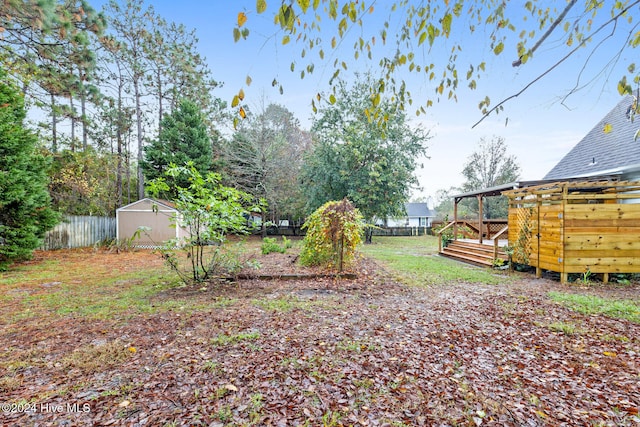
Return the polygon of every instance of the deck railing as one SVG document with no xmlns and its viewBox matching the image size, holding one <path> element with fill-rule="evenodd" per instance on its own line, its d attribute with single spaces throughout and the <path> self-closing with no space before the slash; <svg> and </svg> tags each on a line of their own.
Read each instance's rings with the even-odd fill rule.
<svg viewBox="0 0 640 427">
<path fill-rule="evenodd" d="M 498 240 L 508 232 L 508 220 L 482 220 L 481 230 L 477 222 L 466 220 L 459 220 L 457 221 L 451 221 L 435 233 L 438 238 L 439 252 L 442 252 L 442 236 L 445 231 L 452 229 L 453 240 L 457 240 L 460 235 L 466 238 L 482 240 L 484 239 L 493 240 L 496 255 L 499 245 Z"/>
<path fill-rule="evenodd" d="M 499 246 L 499 242 L 500 238 L 506 234 L 508 235 L 508 231 L 509 227 L 507 223 L 500 231 L 499 231 L 493 236 L 494 256 L 494 260 L 498 258 Z"/>
</svg>

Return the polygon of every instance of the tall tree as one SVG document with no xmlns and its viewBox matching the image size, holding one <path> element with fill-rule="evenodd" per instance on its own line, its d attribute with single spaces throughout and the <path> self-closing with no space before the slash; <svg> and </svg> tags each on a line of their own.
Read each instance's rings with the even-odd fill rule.
<svg viewBox="0 0 640 427">
<path fill-rule="evenodd" d="M 178 106 L 180 99 L 188 99 L 193 102 L 205 113 L 205 117 L 210 120 L 209 116 L 215 117 L 217 99 L 210 93 L 220 84 L 211 77 L 211 71 L 208 67 L 205 59 L 197 51 L 198 40 L 195 30 L 189 30 L 184 25 L 166 21 L 162 17 L 155 15 L 143 46 L 149 65 L 146 86 L 155 99 L 157 110 L 159 127 L 165 111 L 170 112 Z"/>
<path fill-rule="evenodd" d="M 171 113 L 164 116 L 159 137 L 144 149 L 145 156 L 141 166 L 146 179 L 151 180 L 165 176 L 167 170 L 172 166 L 183 166 L 190 162 L 198 173 L 205 175 L 210 172 L 212 161 L 211 141 L 209 136 L 207 127 L 204 122 L 204 117 L 195 104 L 188 100 L 184 100 L 179 103 L 178 108 Z M 169 188 L 188 187 L 188 182 L 169 183 Z M 176 197 L 177 193 L 168 193 L 161 196 L 171 199 Z"/>
<path fill-rule="evenodd" d="M 404 214 L 404 203 L 408 201 L 412 187 L 418 184 L 414 173 L 420 156 L 426 153 L 428 134 L 421 129 L 410 127 L 404 114 L 394 101 L 382 98 L 377 100 L 376 113 L 385 120 L 385 127 L 378 126 L 376 119 L 368 113 L 370 100 L 378 95 L 368 90 L 371 84 L 370 77 L 361 79 L 350 88 L 342 81 L 337 84 L 337 96 L 334 103 L 321 108 L 312 128 L 312 132 L 316 141 L 313 151 L 306 161 L 303 169 L 302 184 L 308 199 L 308 209 L 312 211 L 327 201 L 347 198 L 353 202 L 370 224 L 377 218 L 383 219 Z M 370 242 L 371 236 L 368 232 L 366 241 Z"/>
<path fill-rule="evenodd" d="M 60 141 L 57 123 L 70 118 L 72 123 L 71 130 L 75 131 L 77 122 L 85 120 L 82 114 L 73 114 L 74 110 L 73 105 L 76 95 L 79 96 L 81 109 L 85 110 L 89 85 L 86 85 L 92 75 L 93 59 L 89 46 L 93 37 L 103 31 L 105 24 L 103 17 L 98 13 L 84 0 L 19 0 L 1 2 L 0 7 L 0 60 L 10 76 L 20 83 L 27 104 L 36 106 L 43 111 L 42 117 L 50 117 L 51 121 L 42 127 L 50 132 L 51 149 L 56 152 Z M 83 136 L 87 130 L 83 126 Z"/>
<path fill-rule="evenodd" d="M 143 11 L 142 3 L 132 0 L 125 0 L 124 5 L 119 4 L 116 0 L 111 0 L 106 8 L 109 25 L 118 43 L 113 46 L 121 61 L 125 64 L 132 90 L 135 113 L 135 133 L 138 165 L 137 169 L 138 191 L 138 198 L 144 197 L 144 177 L 142 169 L 143 155 L 143 145 L 145 129 L 145 118 L 143 112 L 143 98 L 145 94 L 145 78 L 149 67 L 148 60 L 145 54 L 144 48 L 155 14 L 152 6 Z"/>
<path fill-rule="evenodd" d="M 293 219 L 301 213 L 300 202 L 304 199 L 297 184 L 304 153 L 308 150 L 310 143 L 309 135 L 300 129 L 299 121 L 285 107 L 275 104 L 263 105 L 259 114 L 249 112 L 247 121 L 243 122 L 230 141 L 224 145 L 223 156 L 231 183 L 256 197 L 265 199 L 267 203 L 263 217 L 275 221 L 282 218 Z M 266 233 L 264 226 L 262 232 Z"/>
<path fill-rule="evenodd" d="M 469 156 L 464 166 L 462 173 L 466 180 L 461 188 L 465 192 L 484 189 L 516 181 L 520 175 L 520 167 L 515 156 L 507 154 L 507 146 L 504 138 L 495 136 L 491 140 L 481 139 L 478 144 L 477 150 Z M 506 199 L 502 197 L 493 197 L 485 199 L 483 207 L 485 219 L 506 218 L 508 208 Z M 476 200 L 471 200 L 469 206 L 473 212 L 478 212 L 478 204 Z"/>
<path fill-rule="evenodd" d="M 23 98 L 16 87 L 8 82 L 6 73 L 0 68 L 0 270 L 5 269 L 13 261 L 28 258 L 34 249 L 40 245 L 45 232 L 54 226 L 58 218 L 51 208 L 49 194 L 47 190 L 47 163 L 44 157 L 38 153 L 37 138 L 33 133 L 26 129 L 24 123 L 26 115 Z"/>
</svg>

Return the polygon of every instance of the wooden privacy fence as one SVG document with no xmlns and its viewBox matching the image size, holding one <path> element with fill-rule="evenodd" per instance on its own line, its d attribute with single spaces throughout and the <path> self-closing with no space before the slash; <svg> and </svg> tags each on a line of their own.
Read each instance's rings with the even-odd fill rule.
<svg viewBox="0 0 640 427">
<path fill-rule="evenodd" d="M 46 250 L 69 248 L 84 247 L 91 246 L 104 240 L 116 238 L 116 219 L 111 217 L 81 216 L 65 216 L 62 221 L 46 234 L 41 249 Z"/>
<path fill-rule="evenodd" d="M 640 182 L 607 182 L 559 182 L 503 192 L 509 199 L 509 244 L 512 248 L 514 261 L 536 267 L 536 274 L 540 276 L 543 269 L 560 273 L 562 282 L 566 282 L 569 273 L 602 273 L 604 281 L 608 281 L 609 273 L 640 273 Z"/>
</svg>

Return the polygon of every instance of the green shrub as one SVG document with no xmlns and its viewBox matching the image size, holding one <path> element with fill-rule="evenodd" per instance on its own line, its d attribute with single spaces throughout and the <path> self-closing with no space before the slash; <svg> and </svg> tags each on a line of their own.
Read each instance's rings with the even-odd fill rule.
<svg viewBox="0 0 640 427">
<path fill-rule="evenodd" d="M 355 256 L 355 250 L 358 244 L 361 243 L 364 226 L 363 217 L 347 198 L 339 202 L 331 201 L 326 203 L 315 211 L 307 220 L 303 227 L 307 229 L 303 244 L 303 248 L 300 255 L 300 260 L 303 265 L 322 265 L 342 271 L 343 267 L 351 263 Z"/>
<path fill-rule="evenodd" d="M 285 253 L 287 247 L 281 246 L 277 243 L 276 238 L 270 238 L 266 237 L 262 239 L 261 251 L 264 256 L 271 253 Z"/>
</svg>

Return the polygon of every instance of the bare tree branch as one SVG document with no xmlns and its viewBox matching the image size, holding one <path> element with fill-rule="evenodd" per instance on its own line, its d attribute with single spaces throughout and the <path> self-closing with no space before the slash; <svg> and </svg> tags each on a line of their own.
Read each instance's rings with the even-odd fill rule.
<svg viewBox="0 0 640 427">
<path fill-rule="evenodd" d="M 569 3 L 558 17 L 550 26 L 547 30 L 533 47 L 533 48 L 528 51 L 528 54 L 533 54 L 538 48 L 547 38 L 563 20 L 566 15 L 569 11 L 575 4 L 578 0 L 571 0 Z M 522 65 L 522 55 L 517 60 L 512 63 L 512 66 L 515 67 Z"/>
<path fill-rule="evenodd" d="M 613 23 L 617 23 L 617 20 L 635 6 L 640 4 L 640 0 L 636 0 L 623 9 L 617 14 L 607 21 L 586 37 L 572 50 L 541 74 L 532 80 L 518 92 L 504 99 L 496 105 L 483 114 L 481 118 L 471 126 L 474 128 L 492 113 L 497 110 L 503 105 L 512 99 L 516 98 L 527 90 L 564 62 L 596 35 L 606 27 Z"/>
</svg>

